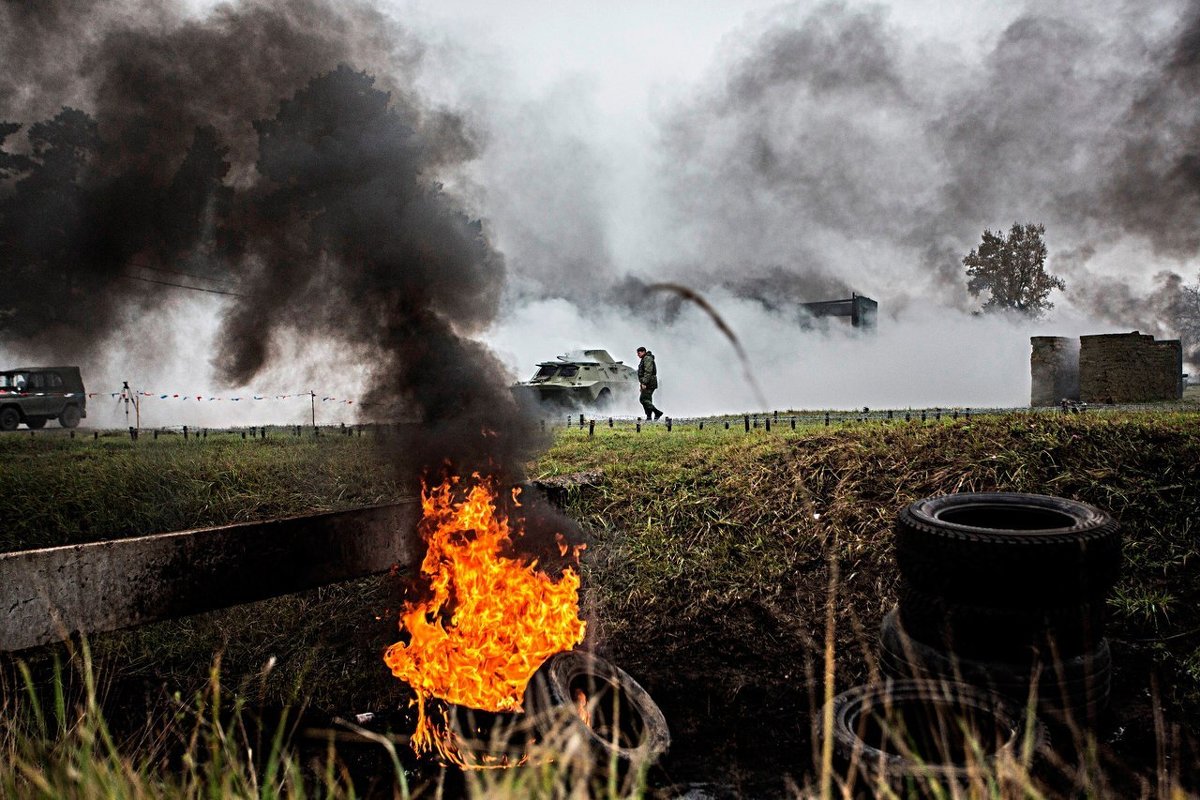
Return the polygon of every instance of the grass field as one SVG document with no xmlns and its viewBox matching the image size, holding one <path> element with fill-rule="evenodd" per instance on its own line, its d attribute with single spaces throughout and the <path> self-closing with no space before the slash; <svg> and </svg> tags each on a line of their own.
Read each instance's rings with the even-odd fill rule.
<svg viewBox="0 0 1200 800">
<path fill-rule="evenodd" d="M 891 422 L 757 430 L 655 426 L 565 430 L 529 471 L 537 478 L 595 469 L 599 479 L 568 494 L 568 511 L 588 531 L 584 602 L 594 646 L 641 680 L 668 713 L 675 745 L 662 770 L 673 781 L 714 780 L 749 791 L 781 791 L 787 774 L 800 778 L 812 769 L 808 711 L 820 701 L 825 609 L 835 586 L 838 689 L 865 680 L 874 670 L 874 638 L 881 616 L 894 604 L 897 575 L 891 556 L 890 521 L 903 505 L 927 495 L 966 490 L 1034 491 L 1079 499 L 1111 511 L 1123 521 L 1126 534 L 1125 571 L 1109 605 L 1115 667 L 1113 713 L 1090 766 L 1094 787 L 1156 785 L 1164 762 L 1177 781 L 1196 787 L 1194 755 L 1200 707 L 1200 580 L 1194 522 L 1200 511 L 1200 417 L 1193 413 L 1133 412 L 1101 415 L 1012 415 L 918 423 Z M 201 441 L 67 438 L 46 433 L 0 437 L 0 550 L 45 546 L 384 502 L 402 493 L 370 436 L 252 440 L 226 434 Z M 208 685 L 212 654 L 221 651 L 224 683 L 260 703 L 307 703 L 337 711 L 392 708 L 407 696 L 381 665 L 380 651 L 396 637 L 394 582 L 371 579 L 95 639 L 97 668 L 143 684 L 147 694 L 197 691 Z"/>
</svg>

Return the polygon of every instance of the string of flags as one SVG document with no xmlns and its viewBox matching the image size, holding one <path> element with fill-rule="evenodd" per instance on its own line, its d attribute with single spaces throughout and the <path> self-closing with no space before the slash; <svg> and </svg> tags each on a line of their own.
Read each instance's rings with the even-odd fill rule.
<svg viewBox="0 0 1200 800">
<path fill-rule="evenodd" d="M 163 400 L 193 400 L 197 402 L 205 402 L 222 401 L 231 402 L 284 400 L 302 397 L 306 398 L 315 397 L 308 392 L 267 396 L 263 395 L 215 396 L 208 396 L 200 394 L 174 393 L 164 393 L 138 390 L 130 392 L 130 397 L 135 396 Z M 354 404 L 355 400 L 328 396 L 318 398 L 324 403 Z M 115 399 L 123 397 L 123 392 L 87 392 L 88 399 L 100 396 L 108 396 Z"/>
</svg>

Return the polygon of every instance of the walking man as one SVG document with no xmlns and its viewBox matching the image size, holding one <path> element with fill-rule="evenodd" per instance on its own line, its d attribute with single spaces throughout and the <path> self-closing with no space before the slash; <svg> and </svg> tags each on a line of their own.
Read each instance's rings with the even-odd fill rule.
<svg viewBox="0 0 1200 800">
<path fill-rule="evenodd" d="M 644 347 L 638 347 L 636 352 L 639 358 L 638 377 L 641 390 L 639 399 L 645 411 L 647 420 L 658 419 L 663 416 L 663 412 L 654 406 L 652 399 L 653 392 L 657 389 L 658 385 L 654 355 Z"/>
</svg>

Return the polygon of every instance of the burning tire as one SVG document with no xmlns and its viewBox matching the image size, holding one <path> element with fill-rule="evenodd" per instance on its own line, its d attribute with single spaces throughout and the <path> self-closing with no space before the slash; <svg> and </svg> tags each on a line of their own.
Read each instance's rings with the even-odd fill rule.
<svg viewBox="0 0 1200 800">
<path fill-rule="evenodd" d="M 999 608 L 1044 609 L 1101 602 L 1117 578 L 1122 557 L 1119 524 L 1106 513 L 1082 502 L 1042 495 L 1018 493 L 963 493 L 919 500 L 902 511 L 896 521 L 895 555 L 904 580 L 915 590 L 944 598 L 951 603 Z M 1022 591 L 1013 591 L 1013 576 L 1020 575 Z"/>
<path fill-rule="evenodd" d="M 914 637 L 902 624 L 897 612 L 894 608 L 883 620 L 880 633 L 880 663 L 884 672 L 893 677 L 960 682 L 987 689 L 1023 706 L 1035 691 L 1039 710 L 1050 718 L 1063 719 L 1069 715 L 1077 721 L 1094 720 L 1107 706 L 1111 690 L 1112 659 L 1107 640 L 1101 639 L 1093 649 L 1075 656 L 1041 659 L 1035 650 L 1016 651 L 1006 660 L 990 660 L 966 658 L 927 644 Z"/>
<path fill-rule="evenodd" d="M 918 680 L 887 681 L 883 683 L 854 687 L 831 700 L 833 721 L 832 734 L 834 751 L 842 765 L 857 770 L 871 787 L 882 781 L 904 796 L 925 796 L 926 791 L 946 793 L 950 786 L 964 786 L 973 781 L 982 788 L 994 773 L 993 767 L 1001 757 L 1017 761 L 1037 753 L 1047 744 L 1044 729 L 1035 722 L 1030 728 L 1013 706 L 984 691 L 966 685 Z"/>
<path fill-rule="evenodd" d="M 551 656 L 534 676 L 526 693 L 526 708 L 533 715 L 544 742 L 582 736 L 597 765 L 602 767 L 616 761 L 620 768 L 641 768 L 649 765 L 668 749 L 670 738 L 665 717 L 646 691 L 627 673 L 609 662 L 592 654 L 579 651 L 568 651 Z"/>
</svg>

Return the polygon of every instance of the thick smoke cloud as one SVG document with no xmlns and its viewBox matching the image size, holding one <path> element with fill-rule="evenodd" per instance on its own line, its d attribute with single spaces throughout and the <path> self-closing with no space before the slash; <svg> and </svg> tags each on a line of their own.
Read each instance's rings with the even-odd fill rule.
<svg viewBox="0 0 1200 800">
<path fill-rule="evenodd" d="M 1165 8 L 1111 1 L 1101 8 L 1030 11 L 1016 18 L 979 52 L 973 41 L 957 47 L 921 38 L 892 20 L 882 6 L 828 3 L 816 9 L 784 6 L 733 39 L 704 91 L 664 116 L 665 143 L 661 173 L 681 257 L 679 271 L 750 298 L 761 298 L 763 283 L 776 286 L 781 299 L 793 294 L 819 300 L 838 287 L 883 299 L 883 311 L 911 302 L 969 310 L 961 261 L 985 227 L 1004 229 L 1015 220 L 1045 222 L 1053 272 L 1056 252 L 1072 255 L 1069 300 L 1082 310 L 1122 326 L 1169 332 L 1169 302 L 1146 279 L 1159 269 L 1094 270 L 1081 253 L 1111 252 L 1116 242 L 1144 237 L 1158 257 L 1193 259 L 1200 245 L 1195 222 L 1200 206 L 1200 173 L 1197 162 L 1200 13 L 1194 5 Z M 1110 302 L 1111 292 L 1096 291 L 1099 284 L 1119 288 L 1128 301 Z"/>
<path fill-rule="evenodd" d="M 3 245 L 0 321 L 7 338 L 24 340 L 27 352 L 81 353 L 105 346 L 137 310 L 156 302 L 151 276 L 195 283 L 229 297 L 213 365 L 229 385 L 243 385 L 273 365 L 286 341 L 341 342 L 347 361 L 329 363 L 326 377 L 335 387 L 340 376 L 370 365 L 366 407 L 408 422 L 400 444 L 411 478 L 420 467 L 519 472 L 535 436 L 512 402 L 501 366 L 484 346 L 470 338 L 494 319 L 505 265 L 482 231 L 435 182 L 439 172 L 473 157 L 476 148 L 460 117 L 427 108 L 405 84 L 420 52 L 399 29 L 370 5 L 314 1 L 250 0 L 220 7 L 204 18 L 179 18 L 164 5 L 112 5 L 82 26 L 77 3 L 44 3 L 36 14 L 6 2 L 4 44 L 29 71 L 0 87 L 0 118 L 18 121 L 46 95 L 70 96 L 81 108 L 65 108 L 21 131 L 5 126 L 8 181 L 0 198 L 0 241 Z M 43 47 L 21 44 L 43 32 L 67 54 L 59 63 Z M 378 70 L 378 81 L 356 65 Z"/>
</svg>

